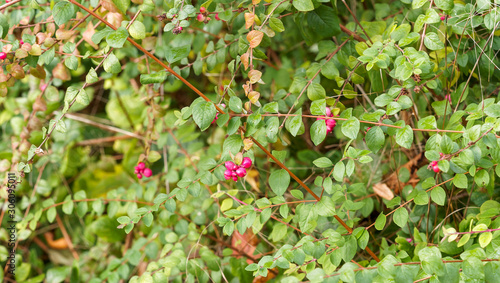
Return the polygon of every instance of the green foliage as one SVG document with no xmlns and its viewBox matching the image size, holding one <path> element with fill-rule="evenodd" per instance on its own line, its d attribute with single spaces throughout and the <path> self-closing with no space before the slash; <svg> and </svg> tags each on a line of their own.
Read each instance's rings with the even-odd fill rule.
<svg viewBox="0 0 500 283">
<path fill-rule="evenodd" d="M 23 0 L 4 4 L 0 20 L 0 46 L 7 57 L 0 60 L 0 132 L 0 172 L 13 172 L 22 180 L 14 191 L 3 185 L 0 191 L 7 209 L 13 192 L 17 200 L 13 215 L 6 209 L 0 218 L 0 261 L 5 268 L 10 254 L 8 220 L 16 221 L 16 274 L 0 273 L 3 282 L 244 282 L 272 280 L 279 282 L 497 282 L 500 277 L 500 204 L 498 178 L 500 174 L 500 128 L 498 8 L 492 1 L 419 0 L 347 2 L 299 0 L 289 1 L 132 1 L 128 0 L 84 1 L 43 1 Z M 90 13 L 93 9 L 106 23 Z"/>
</svg>

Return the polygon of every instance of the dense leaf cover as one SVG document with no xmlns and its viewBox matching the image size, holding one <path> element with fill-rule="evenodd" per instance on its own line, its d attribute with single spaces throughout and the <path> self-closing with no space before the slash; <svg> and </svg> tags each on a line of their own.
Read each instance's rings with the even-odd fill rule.
<svg viewBox="0 0 500 283">
<path fill-rule="evenodd" d="M 406 0 L 382 1 L 272 0 L 191 2 L 186 0 L 12 0 L 1 3 L 0 12 L 0 170 L 5 177 L 0 194 L 3 200 L 0 234 L 0 275 L 5 282 L 253 282 L 500 282 L 500 190 L 496 179 L 500 174 L 500 110 L 499 1 Z M 21 181 L 16 188 L 16 275 L 9 272 L 7 172 L 15 172 Z"/>
</svg>

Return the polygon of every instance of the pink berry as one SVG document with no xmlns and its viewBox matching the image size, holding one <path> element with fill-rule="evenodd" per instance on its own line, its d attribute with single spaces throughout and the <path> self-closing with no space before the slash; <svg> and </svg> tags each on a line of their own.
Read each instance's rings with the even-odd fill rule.
<svg viewBox="0 0 500 283">
<path fill-rule="evenodd" d="M 327 125 L 326 130 L 327 130 L 327 134 L 333 131 L 333 127 Z"/>
<path fill-rule="evenodd" d="M 235 169 L 233 170 L 235 170 L 236 164 L 235 166 L 234 162 L 230 161 L 226 161 L 225 164 L 226 169 L 231 170 Z"/>
<path fill-rule="evenodd" d="M 445 20 L 445 16 L 441 16 L 440 18 L 442 22 L 443 21 Z"/>
<path fill-rule="evenodd" d="M 137 177 L 138 179 L 142 179 L 142 175 L 141 174 L 137 174 Z"/>
<path fill-rule="evenodd" d="M 152 170 L 149 168 L 145 168 L 143 172 L 144 176 L 147 177 L 151 177 L 152 175 Z"/>
<path fill-rule="evenodd" d="M 206 8 L 204 7 L 200 7 L 200 13 L 205 13 L 206 12 Z"/>
<path fill-rule="evenodd" d="M 445 155 L 443 153 L 439 153 L 439 154 L 441 157 Z"/>
<path fill-rule="evenodd" d="M 2 60 L 6 59 L 7 55 L 5 52 L 0 52 L 0 60 Z"/>
<path fill-rule="evenodd" d="M 42 92 L 45 91 L 46 87 L 47 89 L 47 84 L 41 84 L 40 87 L 40 89 Z"/>
<path fill-rule="evenodd" d="M 328 126 L 332 128 L 335 127 L 336 123 L 336 121 L 332 119 L 326 119 L 326 122 L 327 128 Z"/>
<path fill-rule="evenodd" d="M 237 174 L 235 170 L 233 170 L 232 172 L 231 170 L 232 177 L 237 177 Z"/>
<path fill-rule="evenodd" d="M 437 165 L 437 161 L 433 161 L 429 164 L 432 166 L 433 166 Z"/>
<path fill-rule="evenodd" d="M 245 168 L 240 168 L 236 170 L 236 174 L 240 177 L 242 177 L 246 176 L 247 172 Z"/>
<path fill-rule="evenodd" d="M 183 28 L 182 27 L 178 27 L 179 32 L 182 32 Z"/>
<path fill-rule="evenodd" d="M 212 124 L 214 124 L 218 118 L 218 114 L 220 113 L 216 113 L 216 115 L 213 121 L 212 120 Z"/>
<path fill-rule="evenodd" d="M 328 107 L 326 107 L 326 115 L 329 117 L 333 116 L 332 115 L 331 109 Z"/>
<path fill-rule="evenodd" d="M 237 181 L 238 179 L 238 177 L 236 176 L 234 176 L 232 177 L 233 181 Z"/>
<path fill-rule="evenodd" d="M 138 163 L 137 168 L 142 171 L 143 170 L 146 168 L 144 163 L 143 162 L 139 162 L 141 163 Z"/>
<path fill-rule="evenodd" d="M 440 170 L 438 166 L 439 165 L 434 165 L 432 168 L 435 173 L 438 173 Z"/>
<path fill-rule="evenodd" d="M 247 169 L 251 167 L 252 165 L 252 160 L 248 157 L 244 157 L 241 165 L 242 167 Z"/>
<path fill-rule="evenodd" d="M 367 130 L 368 131 L 372 128 L 370 127 L 368 127 Z"/>
<path fill-rule="evenodd" d="M 135 166 L 134 173 L 135 174 L 139 174 L 142 172 L 136 167 Z"/>
<path fill-rule="evenodd" d="M 24 43 L 24 41 L 22 40 L 20 40 L 20 45 L 23 45 Z"/>
<path fill-rule="evenodd" d="M 218 13 L 216 13 L 215 18 L 217 21 L 221 21 L 220 20 Z"/>
<path fill-rule="evenodd" d="M 205 20 L 205 16 L 204 15 L 200 13 L 200 14 L 197 15 L 197 20 L 201 22 L 203 22 Z"/>
<path fill-rule="evenodd" d="M 232 178 L 232 171 L 228 169 L 224 172 L 224 176 L 226 180 L 228 180 Z"/>
</svg>

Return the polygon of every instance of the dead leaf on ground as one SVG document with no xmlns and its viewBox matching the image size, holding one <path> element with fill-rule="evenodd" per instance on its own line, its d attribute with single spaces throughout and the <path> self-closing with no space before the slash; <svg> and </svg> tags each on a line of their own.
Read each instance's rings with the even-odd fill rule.
<svg viewBox="0 0 500 283">
<path fill-rule="evenodd" d="M 373 186 L 373 188 L 374 192 L 379 196 L 387 200 L 391 200 L 394 198 L 394 194 L 390 188 L 384 183 L 378 183 Z"/>
</svg>

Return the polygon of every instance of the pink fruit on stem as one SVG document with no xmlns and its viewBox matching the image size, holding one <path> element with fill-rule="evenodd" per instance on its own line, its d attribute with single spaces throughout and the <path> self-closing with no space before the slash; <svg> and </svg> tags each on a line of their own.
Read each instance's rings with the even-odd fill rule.
<svg viewBox="0 0 500 283">
<path fill-rule="evenodd" d="M 438 173 L 440 170 L 438 166 L 439 165 L 434 165 L 432 168 L 435 173 Z"/>
<path fill-rule="evenodd" d="M 24 41 L 22 40 L 20 40 L 20 45 L 23 45 L 24 43 Z"/>
<path fill-rule="evenodd" d="M 331 128 L 335 127 L 336 123 L 336 121 L 332 119 L 326 119 L 326 123 L 327 127 L 330 126 Z"/>
<path fill-rule="evenodd" d="M 232 171 L 228 169 L 224 172 L 224 176 L 226 180 L 228 180 L 232 178 Z"/>
<path fill-rule="evenodd" d="M 333 131 L 333 127 L 332 127 L 328 125 L 326 126 L 327 132 L 328 133 L 329 133 Z"/>
<path fill-rule="evenodd" d="M 240 177 L 242 177 L 246 176 L 247 172 L 245 168 L 240 168 L 236 170 L 236 174 Z"/>
<path fill-rule="evenodd" d="M 7 55 L 5 52 L 0 52 L 0 60 L 2 60 L 6 59 Z"/>
<path fill-rule="evenodd" d="M 152 170 L 149 168 L 145 168 L 143 172 L 144 176 L 147 177 L 151 177 L 152 175 Z"/>
<path fill-rule="evenodd" d="M 234 163 L 235 162 L 230 161 L 226 161 L 225 164 L 226 169 L 230 170 L 234 170 L 236 166 Z"/>
<path fill-rule="evenodd" d="M 442 22 L 443 21 L 445 20 L 445 16 L 441 16 L 440 18 Z"/>
<path fill-rule="evenodd" d="M 206 8 L 204 7 L 200 7 L 200 13 L 205 13 L 206 12 Z"/>
<path fill-rule="evenodd" d="M 233 178 L 236 177 L 237 177 L 237 175 L 236 171 L 232 171 L 231 173 Z"/>
<path fill-rule="evenodd" d="M 252 160 L 248 157 L 244 157 L 241 165 L 242 167 L 247 169 L 251 167 L 252 165 Z"/>
<path fill-rule="evenodd" d="M 40 87 L 40 89 L 42 92 L 45 91 L 46 87 L 47 89 L 47 84 L 41 84 Z"/>
<path fill-rule="evenodd" d="M 204 15 L 200 13 L 200 14 L 197 15 L 197 20 L 201 22 L 203 22 L 205 20 L 205 16 Z"/>
<path fill-rule="evenodd" d="M 237 181 L 238 179 L 238 177 L 236 176 L 234 176 L 232 177 L 233 181 Z"/>
<path fill-rule="evenodd" d="M 146 168 L 144 163 L 143 162 L 139 162 L 141 163 L 138 163 L 137 168 L 142 171 L 143 170 Z"/>
<path fill-rule="evenodd" d="M 135 166 L 134 174 L 139 174 L 140 172 L 140 170 L 136 167 Z"/>
<path fill-rule="evenodd" d="M 137 177 L 138 179 L 142 179 L 142 175 L 141 174 L 137 174 Z"/>
<path fill-rule="evenodd" d="M 221 21 L 220 20 L 218 13 L 216 13 L 215 18 L 217 21 Z"/>
<path fill-rule="evenodd" d="M 218 114 L 220 113 L 216 113 L 216 115 L 213 121 L 212 120 L 212 124 L 214 124 L 218 118 Z"/>
<path fill-rule="evenodd" d="M 332 115 L 331 109 L 328 107 L 326 107 L 326 115 L 329 117 L 333 116 Z"/>
</svg>

